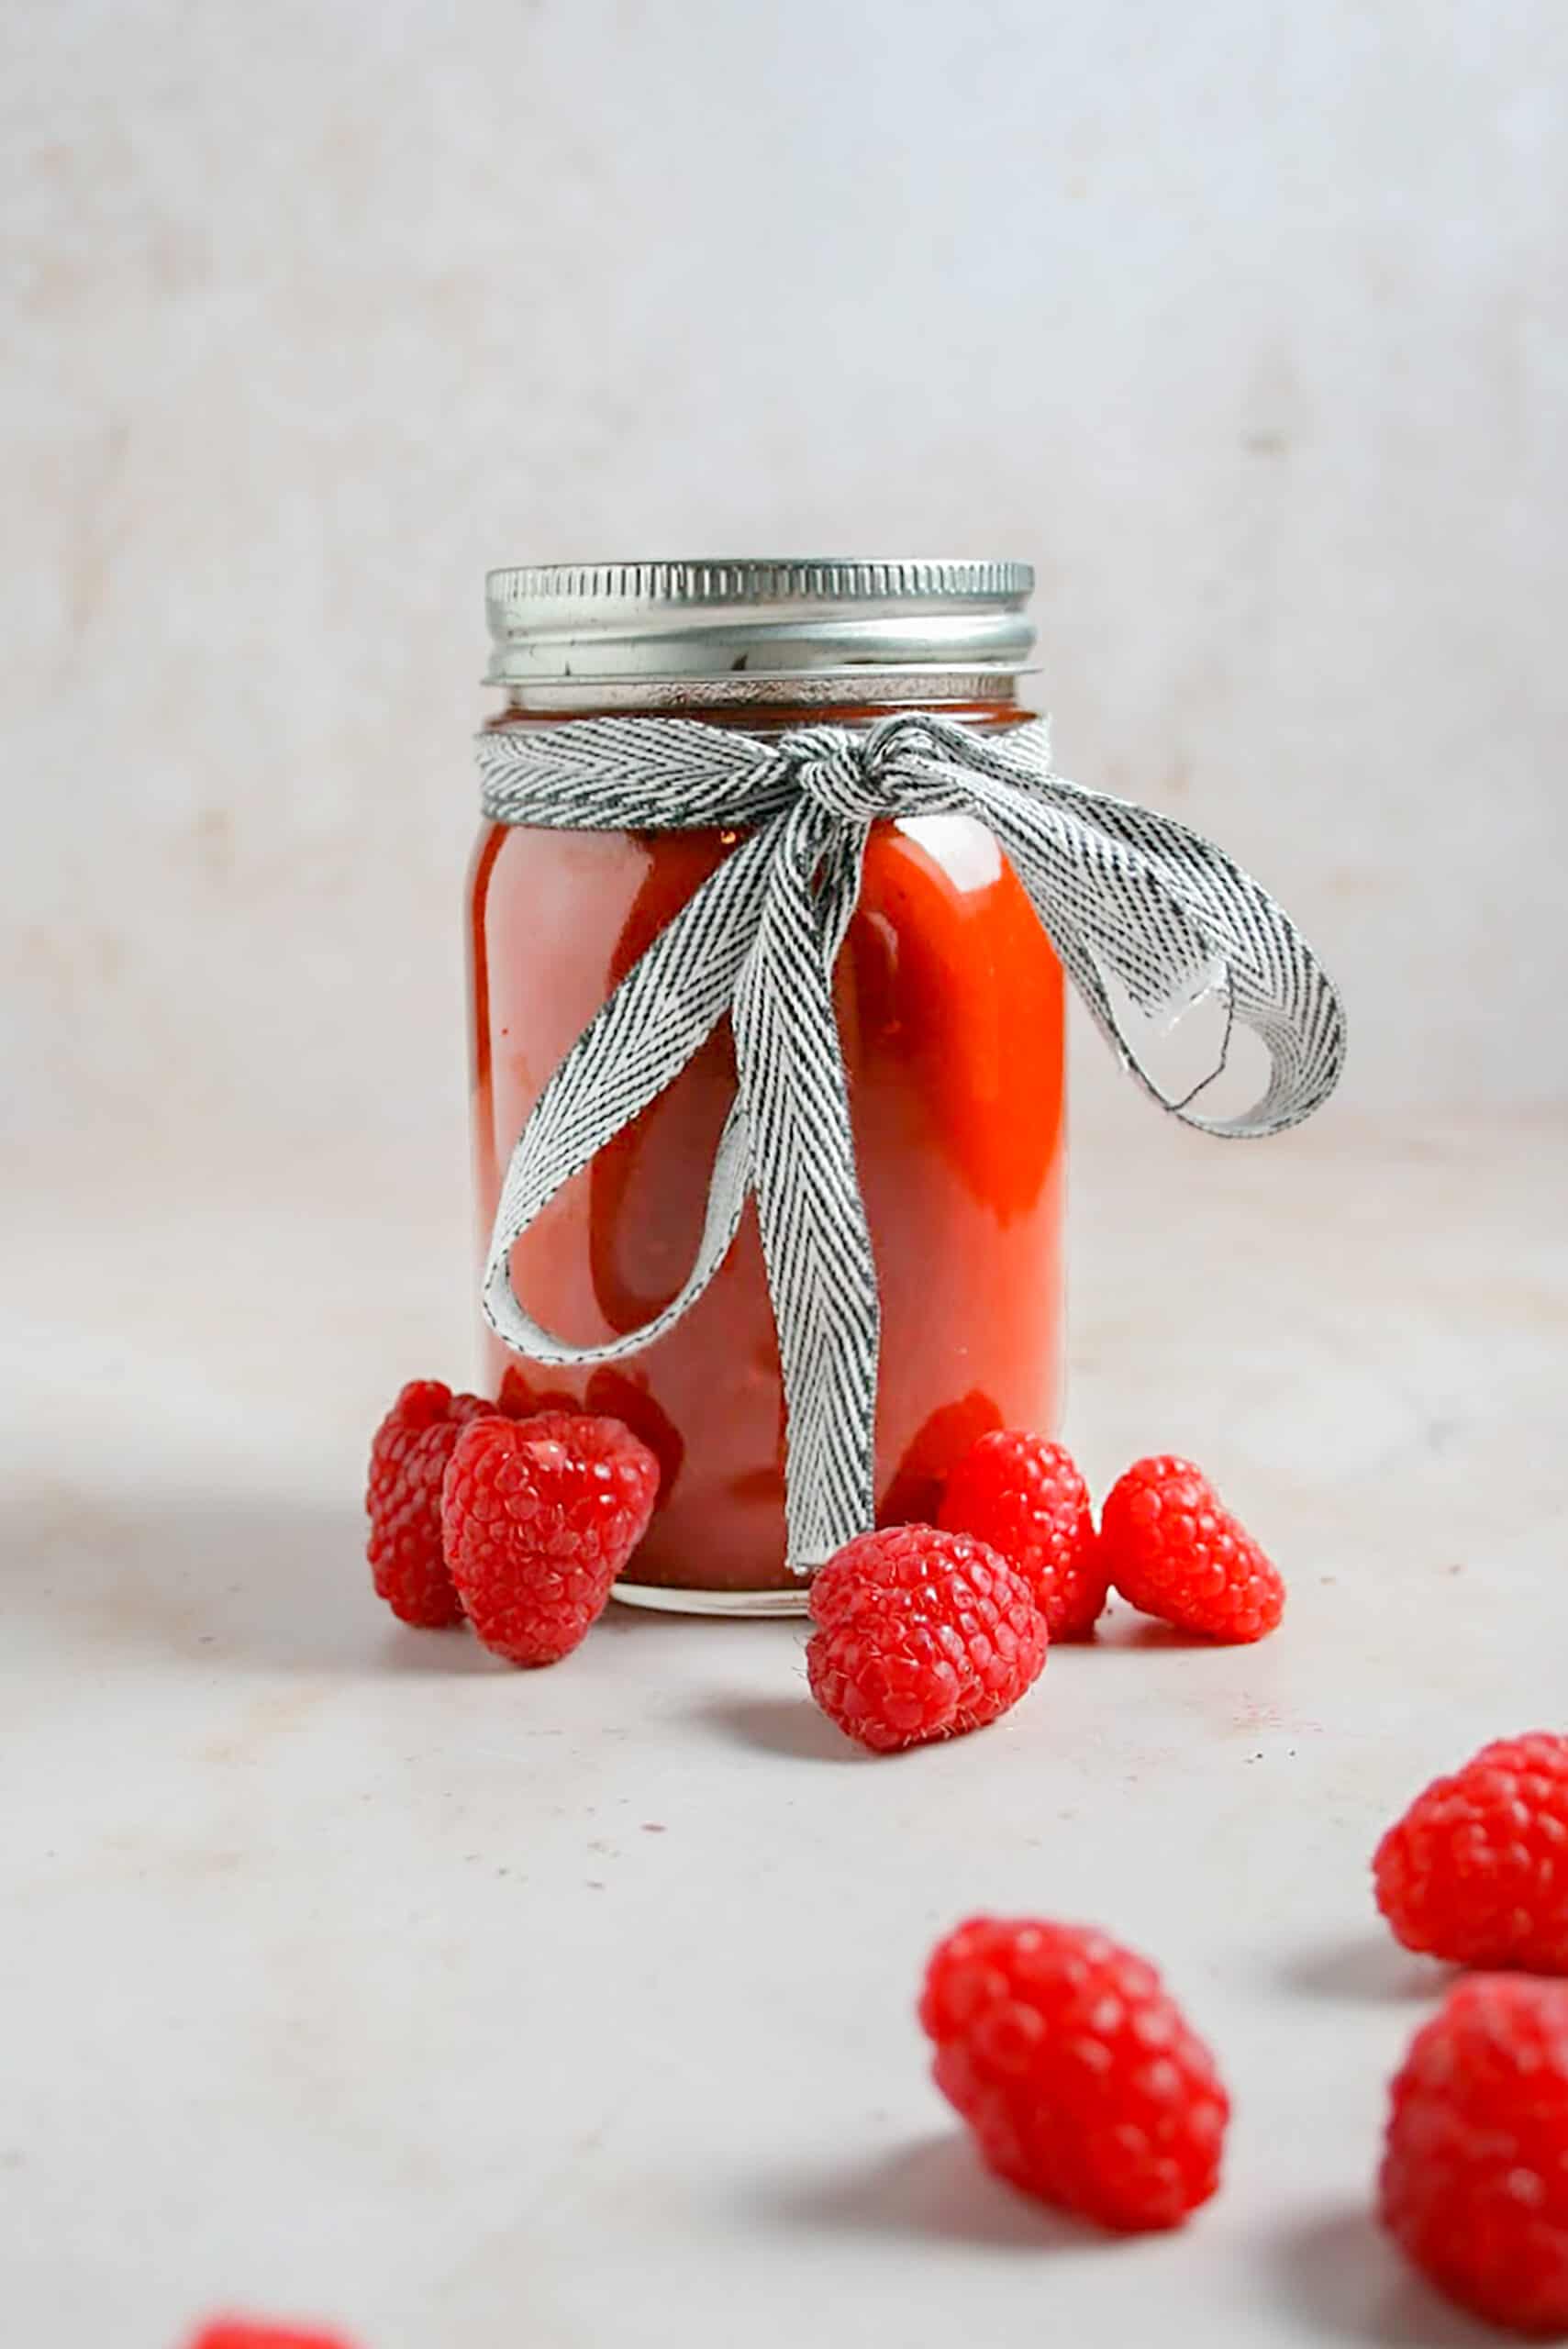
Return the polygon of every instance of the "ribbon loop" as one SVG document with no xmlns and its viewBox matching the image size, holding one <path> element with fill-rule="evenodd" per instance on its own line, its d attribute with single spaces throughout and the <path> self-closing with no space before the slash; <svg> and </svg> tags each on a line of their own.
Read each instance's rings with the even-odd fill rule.
<svg viewBox="0 0 1568 2349">
<path fill-rule="evenodd" d="M 1223 1138 L 1266 1136 L 1302 1120 L 1327 1099 L 1344 1063 L 1344 1019 L 1336 991 L 1287 916 L 1224 852 L 1173 818 L 1075 785 L 1053 773 L 1043 720 L 986 732 L 930 712 L 884 718 L 866 729 L 805 725 L 771 740 L 685 719 L 627 718 L 506 729 L 480 738 L 483 807 L 494 821 L 562 829 L 659 829 L 721 826 L 749 832 L 647 949 L 547 1083 L 513 1152 L 496 1212 L 482 1299 L 488 1322 L 514 1351 L 548 1363 L 606 1361 L 640 1350 L 673 1327 L 701 1295 L 730 1247 L 749 1192 L 755 1196 L 786 1401 L 789 1560 L 806 1573 L 872 1521 L 879 1304 L 833 1002 L 833 968 L 859 895 L 865 840 L 875 820 L 962 809 L 988 827 L 1009 859 L 1063 965 L 1118 1058 L 1146 1091 L 1181 1121 Z M 576 1346 L 544 1330 L 515 1295 L 511 1251 L 550 1198 L 676 1077 L 726 1013 L 735 1034 L 739 1092 L 717 1154 L 697 1261 L 677 1296 L 645 1326 L 596 1345 Z M 1217 990 L 1226 1000 L 1225 1040 L 1210 1074 L 1179 1100 L 1162 1092 L 1119 1021 L 1110 982 L 1143 1014 L 1169 1019 Z M 1247 1110 L 1212 1118 L 1193 1106 L 1221 1069 L 1237 1026 L 1260 1038 L 1270 1058 L 1267 1089 Z"/>
</svg>

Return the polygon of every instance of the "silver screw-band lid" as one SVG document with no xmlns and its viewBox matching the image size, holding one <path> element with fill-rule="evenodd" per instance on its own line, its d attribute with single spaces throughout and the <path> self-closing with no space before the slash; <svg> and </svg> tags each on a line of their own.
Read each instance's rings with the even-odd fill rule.
<svg viewBox="0 0 1568 2349">
<path fill-rule="evenodd" d="M 653 561 L 519 567 L 492 572 L 485 583 L 492 651 L 487 682 L 518 687 L 651 685 L 721 679 L 754 696 L 768 678 L 788 683 L 793 695 L 807 680 L 886 684 L 892 672 L 918 680 L 940 674 L 949 694 L 973 680 L 980 691 L 1027 668 L 1035 639 L 1025 607 L 1033 585 L 1032 566 L 1012 561 L 787 558 Z"/>
</svg>

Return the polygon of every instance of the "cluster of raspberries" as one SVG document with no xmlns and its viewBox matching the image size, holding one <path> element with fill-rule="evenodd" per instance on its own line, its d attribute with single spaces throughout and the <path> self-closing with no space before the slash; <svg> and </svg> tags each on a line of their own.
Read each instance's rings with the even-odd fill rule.
<svg viewBox="0 0 1568 2349">
<path fill-rule="evenodd" d="M 517 1665 L 534 1666 L 556 1663 L 581 1643 L 648 1527 L 661 1477 L 655 1455 L 617 1419 L 559 1409 L 515 1417 L 473 1394 L 455 1394 L 439 1381 L 421 1380 L 405 1386 L 373 1440 L 367 1486 L 368 1554 L 376 1589 L 404 1622 L 436 1629 L 467 1620 L 486 1647 Z"/>
<path fill-rule="evenodd" d="M 817 1631 L 806 1650 L 809 1682 L 819 1705 L 853 1739 L 884 1753 L 956 1735 L 989 1723 L 1012 1706 L 1040 1675 L 1050 1642 L 1087 1638 L 1115 1590 L 1133 1607 L 1189 1634 L 1219 1642 L 1255 1642 L 1280 1623 L 1285 1592 L 1279 1574 L 1197 1469 L 1181 1459 L 1156 1456 L 1135 1463 L 1110 1490 L 1097 1529 L 1085 1480 L 1064 1446 L 1033 1435 L 1000 1431 L 983 1435 L 954 1468 L 939 1507 L 939 1525 L 891 1527 L 853 1540 L 817 1574 L 809 1598 Z"/>
<path fill-rule="evenodd" d="M 1383 1838 L 1373 1863 L 1376 1898 L 1396 1935 L 1407 1948 L 1478 1971 L 1466 1974 L 1415 2036 L 1393 2081 L 1377 2197 L 1382 2221 L 1412 2262 L 1449 2298 L 1491 2323 L 1542 2338 L 1568 2332 L 1568 1736 L 1543 1731 L 1495 1742 L 1422 1793 Z M 1210 2051 L 1191 2031 L 1150 1964 L 1095 1931 L 1042 1921 L 978 1918 L 947 1936 L 929 1961 L 919 2017 L 935 2047 L 934 2079 L 973 2130 L 983 2159 L 1014 2186 L 1107 2228 L 1127 2232 L 1175 2226 L 1217 2190 L 1229 2104 Z"/>
<path fill-rule="evenodd" d="M 1422 1794 L 1380 1843 L 1373 1866 L 1377 1902 L 1407 1947 L 1473 1969 L 1416 2037 L 1395 2081 L 1379 2192 L 1383 2221 L 1410 2257 L 1451 2298 L 1492 2321 L 1538 2334 L 1568 2329 L 1568 1738 L 1548 1732 L 1496 1742 Z M 995 1722 L 1034 1684 L 1052 1641 L 1087 1638 L 1114 1590 L 1132 1606 L 1196 1638 L 1251 1642 L 1280 1623 L 1285 1593 L 1278 1572 L 1195 1466 L 1169 1456 L 1140 1460 L 1109 1490 L 1096 1524 L 1084 1478 L 1062 1446 L 1026 1433 L 983 1435 L 951 1474 L 932 1524 L 893 1526 L 852 1540 L 813 1579 L 806 1667 L 812 1695 L 842 1731 L 878 1753 L 955 1737 Z M 1057 1923 L 977 1918 L 949 1935 L 931 1956 L 920 2007 L 939 2086 L 971 2127 L 985 2162 L 1016 2187 L 1104 2226 L 1127 2232 L 1175 2226 L 1217 2190 L 1229 2106 L 1215 2061 L 1145 1960 L 1095 1930 Z M 619 1419 L 504 1395 L 500 1405 L 426 1380 L 406 1386 L 375 1435 L 369 1475 L 370 1559 L 377 1589 L 404 1620 L 434 1628 L 465 1620 L 492 1651 L 522 1666 L 558 1662 L 582 1641 L 643 1536 L 659 1494 L 659 1460 Z M 209 2349 L 317 2338 L 236 2331 L 203 2343 Z"/>
<path fill-rule="evenodd" d="M 1257 1640 L 1279 1623 L 1285 1592 L 1277 1572 L 1194 1466 L 1168 1456 L 1139 1461 L 1111 1489 L 1096 1528 L 1086 1483 L 1064 1447 L 1032 1435 L 999 1431 L 983 1436 L 955 1467 L 941 1499 L 937 1525 L 895 1526 L 852 1540 L 813 1580 L 807 1675 L 816 1699 L 848 1735 L 883 1753 L 979 1729 L 1007 1710 L 1040 1675 L 1050 1642 L 1090 1635 L 1114 1588 L 1134 1607 L 1193 1635 L 1233 1642 Z M 367 1491 L 370 1561 L 377 1590 L 405 1622 L 434 1629 L 467 1620 L 488 1648 L 519 1665 L 552 1664 L 581 1642 L 638 1547 L 659 1494 L 656 1455 L 618 1419 L 565 1407 L 539 1409 L 505 1393 L 497 1405 L 426 1379 L 405 1386 L 373 1440 Z"/>
</svg>

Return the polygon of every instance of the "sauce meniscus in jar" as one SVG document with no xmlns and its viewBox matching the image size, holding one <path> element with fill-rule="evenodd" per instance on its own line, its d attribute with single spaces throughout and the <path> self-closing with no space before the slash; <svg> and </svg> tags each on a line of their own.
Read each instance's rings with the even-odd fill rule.
<svg viewBox="0 0 1568 2349">
<path fill-rule="evenodd" d="M 1063 1153 L 1063 982 L 1060 966 L 1020 885 L 987 829 L 967 815 L 941 813 L 873 827 L 861 896 L 837 964 L 835 992 L 858 1164 L 877 1269 L 883 1315 L 875 1481 L 881 1522 L 932 1517 L 946 1474 L 980 1432 L 1005 1424 L 1051 1431 L 1058 1403 Z M 502 573 L 490 579 L 493 676 L 508 695 L 492 727 L 557 725 L 606 712 L 664 711 L 767 737 L 806 722 L 859 726 L 899 709 L 929 708 L 986 730 L 1022 721 L 1015 679 L 1030 645 L 1023 565 L 812 562 L 619 564 Z M 726 1262 L 685 1318 L 636 1357 L 591 1367 L 536 1366 L 487 1337 L 487 1374 L 513 1408 L 558 1399 L 622 1418 L 658 1454 L 663 1475 L 659 1511 L 617 1595 L 651 1604 L 735 1613 L 796 1611 L 804 1588 L 784 1560 L 783 1408 L 778 1353 L 754 1209 L 750 1205 Z M 591 832 L 486 825 L 473 864 L 469 910 L 473 1143 L 479 1217 L 487 1237 L 512 1146 L 551 1071 L 637 958 L 735 844 L 735 831 Z M 547 1207 L 512 1254 L 515 1288 L 540 1323 L 575 1343 L 597 1343 L 643 1324 L 679 1291 L 696 1252 L 714 1151 L 734 1091 L 733 1049 L 722 1028 L 672 1085 Z"/>
</svg>

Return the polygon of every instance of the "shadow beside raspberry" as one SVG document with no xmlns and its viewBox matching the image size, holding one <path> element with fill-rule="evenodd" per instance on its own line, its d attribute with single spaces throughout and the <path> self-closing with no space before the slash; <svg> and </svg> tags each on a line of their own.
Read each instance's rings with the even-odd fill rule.
<svg viewBox="0 0 1568 2349">
<path fill-rule="evenodd" d="M 753 2204 L 748 2215 L 786 2229 L 906 2238 L 912 2243 L 951 2242 L 1039 2258 L 1044 2253 L 1118 2252 L 1134 2240 L 1110 2236 L 1033 2200 L 996 2178 L 981 2164 L 962 2131 L 952 2131 L 906 2143 L 857 2163 L 787 2180 Z"/>
<path fill-rule="evenodd" d="M 1430 2001 L 1440 1998 L 1454 1978 L 1449 1968 L 1402 1949 L 1385 1930 L 1381 1932 L 1373 1926 L 1363 1934 L 1294 1953 L 1282 1970 L 1282 1986 L 1293 1992 L 1337 2001 L 1368 2003 Z"/>
<path fill-rule="evenodd" d="M 1407 2267 L 1362 2205 L 1324 2210 L 1287 2231 L 1280 2240 L 1278 2257 L 1283 2295 L 1306 2327 L 1303 2338 L 1338 2344 L 1363 2344 L 1368 2349 L 1496 2349 L 1500 2335 L 1446 2304 Z"/>
<path fill-rule="evenodd" d="M 847 1737 L 814 1705 L 803 1681 L 795 1696 L 751 1698 L 735 1695 L 707 1700 L 694 1709 L 693 1720 L 717 1732 L 728 1742 L 794 1759 L 862 1766 L 878 1760 Z"/>
</svg>

